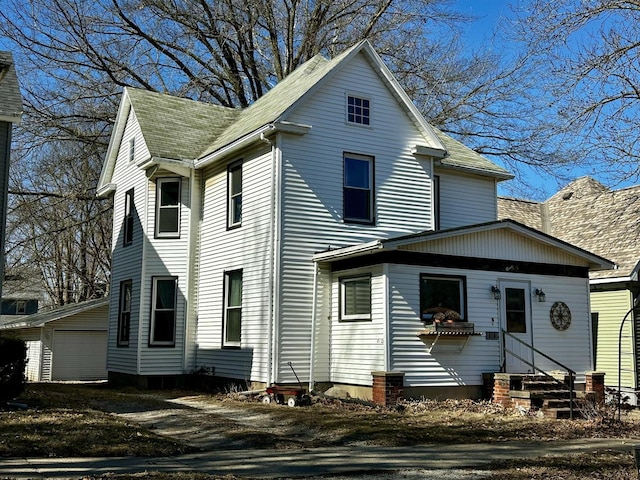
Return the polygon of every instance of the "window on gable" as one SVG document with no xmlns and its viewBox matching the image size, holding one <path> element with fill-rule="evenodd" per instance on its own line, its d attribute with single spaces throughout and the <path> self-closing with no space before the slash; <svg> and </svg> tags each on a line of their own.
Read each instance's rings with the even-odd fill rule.
<svg viewBox="0 0 640 480">
<path fill-rule="evenodd" d="M 132 280 L 126 280 L 120 283 L 119 307 L 118 316 L 118 329 L 117 346 L 128 346 L 129 343 L 131 312 Z"/>
<path fill-rule="evenodd" d="M 129 140 L 129 147 L 128 154 L 129 162 L 133 162 L 135 158 L 135 137 L 134 137 Z"/>
<path fill-rule="evenodd" d="M 234 163 L 228 169 L 228 219 L 227 224 L 228 228 L 231 228 L 240 226 L 242 222 L 242 163 Z"/>
<path fill-rule="evenodd" d="M 242 270 L 229 271 L 225 273 L 225 300 L 224 323 L 224 346 L 240 346 L 241 338 L 242 297 L 243 283 L 242 274 Z"/>
<path fill-rule="evenodd" d="M 172 178 L 159 178 L 157 182 L 156 217 L 156 237 L 165 237 L 174 238 L 179 237 L 180 217 L 180 179 Z"/>
<path fill-rule="evenodd" d="M 340 279 L 340 320 L 371 320 L 371 276 L 361 276 L 363 277 L 346 278 Z"/>
<path fill-rule="evenodd" d="M 449 311 L 455 312 L 461 317 L 456 321 L 466 321 L 466 278 L 462 276 L 447 276 L 420 274 L 420 304 L 421 320 L 427 324 L 431 324 L 438 318 L 437 314 L 445 314 Z"/>
<path fill-rule="evenodd" d="M 129 189 L 125 194 L 125 203 L 123 225 L 123 245 L 126 246 L 131 244 L 133 240 L 134 210 L 133 206 L 134 204 L 134 189 Z"/>
<path fill-rule="evenodd" d="M 344 221 L 348 222 L 373 223 L 373 157 L 351 154 L 344 154 L 344 175 L 343 198 Z"/>
<path fill-rule="evenodd" d="M 153 277 L 152 302 L 152 306 L 150 332 L 150 338 L 149 343 L 153 346 L 175 346 L 176 307 L 177 277 Z"/>
<path fill-rule="evenodd" d="M 18 300 L 16 303 L 16 314 L 18 315 L 22 315 L 26 314 L 27 301 L 23 300 Z"/>
<path fill-rule="evenodd" d="M 370 125 L 370 100 L 363 98 L 349 95 L 347 98 L 347 122 L 363 125 Z"/>
</svg>

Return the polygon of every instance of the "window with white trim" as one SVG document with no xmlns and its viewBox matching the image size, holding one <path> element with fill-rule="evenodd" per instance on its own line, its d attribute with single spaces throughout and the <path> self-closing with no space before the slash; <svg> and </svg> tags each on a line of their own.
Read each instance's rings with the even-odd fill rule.
<svg viewBox="0 0 640 480">
<path fill-rule="evenodd" d="M 361 276 L 359 277 L 343 278 L 339 280 L 340 286 L 340 320 L 371 320 L 371 276 Z"/>
<path fill-rule="evenodd" d="M 175 238 L 179 237 L 180 229 L 180 187 L 181 183 L 180 179 L 174 178 L 158 178 L 157 183 L 156 214 L 156 237 L 162 237 Z"/>
<path fill-rule="evenodd" d="M 27 313 L 27 302 L 24 300 L 17 300 L 16 305 L 16 314 L 19 315 L 23 315 Z"/>
<path fill-rule="evenodd" d="M 420 304 L 421 320 L 427 324 L 431 324 L 438 318 L 437 313 L 447 318 L 454 318 L 456 313 L 460 317 L 454 319 L 457 321 L 466 321 L 466 277 L 462 276 L 455 276 L 420 274 Z M 455 314 L 447 313 L 449 312 L 455 312 Z"/>
<path fill-rule="evenodd" d="M 373 187 L 373 179 L 374 161 L 373 157 L 361 155 L 345 153 L 344 155 L 343 198 L 344 222 L 365 223 L 373 223 L 373 200 L 374 196 Z"/>
<path fill-rule="evenodd" d="M 118 313 L 118 329 L 117 346 L 129 346 L 131 311 L 132 283 L 131 279 L 120 282 L 119 310 Z"/>
<path fill-rule="evenodd" d="M 370 100 L 365 98 L 349 95 L 347 97 L 347 122 L 362 125 L 370 125 L 371 117 Z"/>
<path fill-rule="evenodd" d="M 175 346 L 176 309 L 177 295 L 177 277 L 153 277 L 151 323 L 149 344 L 153 346 L 166 346 L 171 347 Z"/>
<path fill-rule="evenodd" d="M 227 224 L 228 228 L 232 228 L 241 226 L 242 220 L 242 163 L 238 162 L 229 166 L 228 171 L 228 222 Z"/>
<path fill-rule="evenodd" d="M 242 269 L 233 271 L 225 272 L 225 298 L 224 321 L 224 346 L 232 346 L 239 347 L 241 343 L 242 295 L 243 286 Z"/>
<path fill-rule="evenodd" d="M 129 162 L 133 162 L 135 158 L 135 137 L 134 137 L 129 140 L 129 145 L 128 154 Z"/>
<path fill-rule="evenodd" d="M 125 203 L 123 225 L 123 246 L 126 246 L 132 244 L 133 238 L 133 233 L 134 217 L 133 213 L 134 197 L 134 189 L 129 189 L 125 194 Z"/>
</svg>

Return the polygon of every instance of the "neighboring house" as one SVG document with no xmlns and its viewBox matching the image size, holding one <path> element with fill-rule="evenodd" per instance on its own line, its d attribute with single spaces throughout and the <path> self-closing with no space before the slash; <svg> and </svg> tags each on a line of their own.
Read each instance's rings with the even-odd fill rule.
<svg viewBox="0 0 640 480">
<path fill-rule="evenodd" d="M 427 124 L 370 44 L 363 41 L 331 60 L 314 56 L 247 109 L 232 109 L 129 88 L 124 91 L 98 188 L 99 194 L 114 195 L 114 225 L 108 361 L 109 380 L 159 386 L 204 367 L 220 378 L 256 386 L 297 383 L 291 367 L 308 386 L 341 385 L 363 398 L 372 398 L 375 378 L 398 378 L 406 396 L 480 396 L 484 373 L 532 370 L 514 357 L 502 355 L 501 326 L 576 370 L 580 381 L 592 367 L 588 272 L 613 267 L 609 261 L 515 222 L 497 220 L 497 184 L 513 175 Z M 574 314 L 570 328 L 555 330 L 548 319 L 549 304 L 564 300 Z M 440 310 L 456 310 L 460 318 L 454 331 L 435 330 Z M 544 369 L 556 368 L 528 350 L 520 355 Z M 535 289 L 546 291 L 547 303 L 538 303 Z"/>
<path fill-rule="evenodd" d="M 77 381 L 100 380 L 107 378 L 106 363 L 108 319 L 108 299 L 98 299 L 70 305 L 26 316 L 3 316 L 0 322 L 0 335 L 11 335 L 25 341 L 27 348 L 27 360 L 26 374 L 29 381 L 43 381 L 72 380 Z"/>
<path fill-rule="evenodd" d="M 630 395 L 632 402 L 637 404 L 636 391 L 640 386 L 640 312 L 631 311 L 640 293 L 638 274 L 640 267 L 640 186 L 611 190 L 590 177 L 582 177 L 572 182 L 544 202 L 538 202 L 509 198 L 499 198 L 499 217 L 513 219 L 614 261 L 618 269 L 591 272 L 590 276 L 593 337 L 596 348 L 595 369 L 605 373 L 605 385 L 617 389 L 620 384 L 624 393 Z M 621 373 L 618 377 L 619 366 Z"/>
<path fill-rule="evenodd" d="M 0 252 L 4 252 L 4 243 L 7 208 L 8 186 L 12 130 L 13 124 L 17 124 L 21 121 L 22 111 L 22 99 L 12 56 L 10 52 L 0 51 Z M 4 276 L 4 262 L 3 257 L 4 253 L 0 253 L 0 297 L 2 297 L 2 280 Z"/>
</svg>

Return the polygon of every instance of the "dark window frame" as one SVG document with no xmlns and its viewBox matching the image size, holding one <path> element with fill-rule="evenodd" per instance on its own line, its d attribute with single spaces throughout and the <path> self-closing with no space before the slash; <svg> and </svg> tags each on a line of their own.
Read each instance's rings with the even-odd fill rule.
<svg viewBox="0 0 640 480">
<path fill-rule="evenodd" d="M 177 313 L 178 279 L 176 276 L 152 276 L 151 303 L 151 307 L 149 329 L 149 347 L 175 347 L 176 335 Z M 158 283 L 161 281 L 172 281 L 174 285 L 173 308 L 169 308 L 157 309 Z M 156 340 L 157 330 L 157 317 L 159 312 L 172 312 L 172 340 Z"/>
<path fill-rule="evenodd" d="M 339 321 L 342 322 L 367 321 L 372 321 L 372 291 L 371 274 L 365 274 L 361 275 L 358 275 L 343 277 L 338 278 L 339 287 Z M 347 314 L 347 307 L 346 288 L 348 283 L 355 283 L 357 288 L 359 282 L 364 280 L 367 280 L 369 303 L 369 309 L 368 313 L 359 313 Z"/>
<path fill-rule="evenodd" d="M 135 159 L 135 146 L 136 142 L 135 141 L 135 137 L 132 137 L 129 141 L 128 147 L 129 145 L 128 154 L 128 159 L 130 163 L 133 163 Z"/>
<path fill-rule="evenodd" d="M 125 202 L 124 208 L 123 229 L 123 246 L 127 246 L 133 243 L 134 210 L 134 188 L 130 188 L 125 194 L 124 202 Z"/>
<path fill-rule="evenodd" d="M 343 152 L 343 222 L 348 223 L 367 225 L 375 225 L 375 157 L 370 155 L 366 155 L 349 152 Z M 360 186 L 347 184 L 347 164 L 349 160 L 367 162 L 368 164 L 368 178 L 369 186 L 366 188 Z M 359 192 L 368 192 L 367 199 L 366 198 L 368 214 L 366 217 L 353 214 L 353 211 L 349 211 L 353 198 Z"/>
<path fill-rule="evenodd" d="M 161 177 L 156 180 L 155 233 L 155 238 L 180 238 L 181 222 L 181 214 L 182 206 L 181 202 L 182 188 L 182 182 L 180 177 Z M 178 199 L 177 204 L 173 205 L 162 205 L 162 191 L 164 185 L 177 183 L 178 187 L 177 197 Z M 177 210 L 176 230 L 160 232 L 162 211 Z"/>
<path fill-rule="evenodd" d="M 227 169 L 227 230 L 238 228 L 242 226 L 243 180 L 243 162 L 241 159 L 230 164 Z M 234 191 L 234 180 L 236 175 L 239 175 L 240 183 L 240 191 Z M 235 202 L 239 199 L 239 205 Z M 236 213 L 238 217 L 236 220 Z"/>
<path fill-rule="evenodd" d="M 456 321 L 464 322 L 468 321 L 467 305 L 468 301 L 467 282 L 467 277 L 462 275 L 436 274 L 432 273 L 421 273 L 419 276 L 419 296 L 420 318 L 422 322 L 428 325 L 434 323 L 434 315 L 438 312 L 428 311 L 437 308 L 448 308 L 455 311 L 460 315 L 460 319 Z M 456 281 L 459 286 L 459 301 L 461 304 L 458 311 L 451 307 L 443 305 L 426 305 L 426 292 L 423 292 L 424 280 L 445 281 Z"/>
<path fill-rule="evenodd" d="M 132 288 L 132 280 L 128 279 L 120 282 L 118 316 L 117 339 L 117 347 L 125 347 L 129 345 L 130 338 L 131 318 Z M 128 292 L 128 306 L 127 303 L 127 290 Z"/>
<path fill-rule="evenodd" d="M 224 300 L 223 305 L 223 321 L 222 344 L 223 348 L 240 348 L 242 340 L 242 312 L 244 281 L 243 269 L 233 269 L 224 272 L 223 296 Z M 230 330 L 229 325 L 229 312 L 239 312 L 239 335 L 238 339 L 227 339 Z M 231 296 L 232 290 L 230 284 L 232 277 L 239 275 L 240 281 L 240 305 L 230 305 L 231 301 Z"/>
</svg>

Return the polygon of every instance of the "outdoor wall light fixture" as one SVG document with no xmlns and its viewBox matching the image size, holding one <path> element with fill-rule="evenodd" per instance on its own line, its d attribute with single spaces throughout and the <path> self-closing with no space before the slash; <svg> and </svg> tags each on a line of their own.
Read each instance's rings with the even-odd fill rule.
<svg viewBox="0 0 640 480">
<path fill-rule="evenodd" d="M 537 288 L 534 293 L 538 297 L 538 301 L 541 302 L 545 302 L 546 300 L 546 295 L 542 290 Z"/>
<path fill-rule="evenodd" d="M 491 287 L 491 293 L 492 293 L 495 300 L 500 300 L 501 298 L 501 293 L 499 287 L 498 287 L 494 285 L 492 286 Z"/>
</svg>

